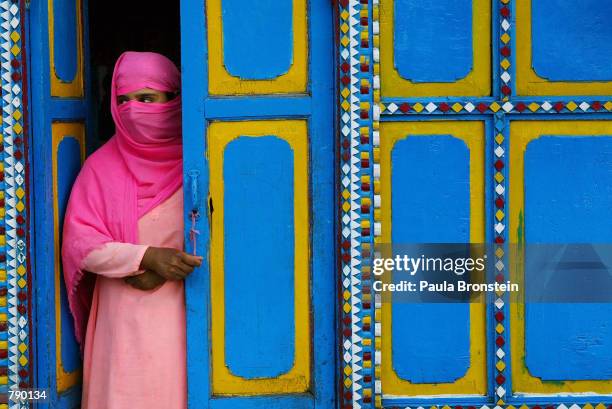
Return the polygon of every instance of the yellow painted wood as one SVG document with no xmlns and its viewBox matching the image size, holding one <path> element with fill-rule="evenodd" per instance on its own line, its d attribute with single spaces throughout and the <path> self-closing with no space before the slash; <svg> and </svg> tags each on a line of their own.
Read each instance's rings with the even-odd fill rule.
<svg viewBox="0 0 612 409">
<path fill-rule="evenodd" d="M 608 95 L 612 94 L 612 81 L 594 81 L 592 82 L 580 81 L 571 82 L 567 81 L 550 81 L 539 76 L 532 67 L 532 54 L 531 1 L 527 0 L 520 0 L 516 2 L 516 43 L 522 45 L 516 48 L 516 76 L 517 94 L 522 95 L 544 96 L 547 95 Z"/>
<path fill-rule="evenodd" d="M 81 369 L 72 372 L 68 372 L 64 369 L 62 361 L 61 312 L 61 305 L 60 288 L 62 281 L 60 265 L 61 261 L 60 256 L 60 236 L 58 190 L 58 159 L 57 154 L 60 143 L 66 138 L 74 138 L 79 144 L 81 148 L 81 162 L 85 161 L 85 125 L 81 122 L 54 122 L 52 125 L 52 170 L 54 229 L 54 261 L 55 283 L 55 308 L 56 368 L 57 390 L 59 394 L 80 383 L 82 374 Z"/>
<path fill-rule="evenodd" d="M 208 151 L 210 174 L 210 194 L 214 201 L 215 205 L 211 229 L 210 254 L 212 329 L 212 389 L 214 395 L 252 395 L 298 393 L 306 392 L 310 389 L 312 351 L 310 330 L 311 326 L 310 283 L 310 234 L 308 156 L 309 158 L 307 120 L 263 120 L 259 121 L 213 122 L 208 129 Z M 257 137 L 273 135 L 288 142 L 294 154 L 295 286 L 295 340 L 294 365 L 288 372 L 274 378 L 247 379 L 233 375 L 225 363 L 225 321 L 224 258 L 224 189 L 223 166 L 225 147 L 233 140 L 241 136 Z M 245 339 L 245 349 L 251 340 Z"/>
<path fill-rule="evenodd" d="M 509 209 L 510 243 L 519 246 L 511 246 L 509 256 L 510 278 L 513 283 L 517 283 L 524 289 L 524 277 L 522 273 L 524 262 L 521 249 L 525 242 L 524 234 L 525 228 L 523 223 L 524 211 L 524 156 L 529 143 L 543 135 L 592 136 L 606 136 L 612 134 L 612 124 L 608 121 L 573 121 L 512 121 L 510 127 L 510 198 Z M 512 383 L 514 392 L 525 393 L 574 393 L 591 392 L 603 394 L 612 394 L 612 380 L 584 380 L 544 381 L 530 374 L 525 362 L 525 320 L 524 293 L 511 293 L 510 315 Z"/>
<path fill-rule="evenodd" d="M 381 173 L 382 231 L 382 243 L 391 243 L 392 232 L 391 205 L 392 180 L 391 153 L 396 142 L 414 135 L 451 135 L 465 142 L 470 152 L 470 242 L 475 243 L 485 243 L 484 165 L 485 157 L 485 127 L 483 121 L 406 121 L 404 122 L 384 122 L 380 124 Z M 452 383 L 416 384 L 400 378 L 395 371 L 392 364 L 392 310 L 390 302 L 383 302 L 381 322 L 382 332 L 382 386 L 384 395 L 406 396 L 450 394 L 458 394 L 487 395 L 486 340 L 486 306 L 481 295 L 479 301 L 470 303 L 470 366 L 465 375 Z"/>
<path fill-rule="evenodd" d="M 380 0 L 380 44 L 381 92 L 383 97 L 416 97 L 439 96 L 486 96 L 491 95 L 491 2 L 486 0 L 473 0 L 473 29 L 472 36 L 473 58 L 473 69 L 465 78 L 452 83 L 416 83 L 401 77 L 395 66 L 394 59 L 394 0 Z"/>
<path fill-rule="evenodd" d="M 206 4 L 206 8 L 208 36 L 208 48 L 209 94 L 214 95 L 278 94 L 297 93 L 303 93 L 307 92 L 308 72 L 308 60 L 307 7 L 306 0 L 293 0 L 293 57 L 292 64 L 287 72 L 273 79 L 267 80 L 243 80 L 229 74 L 224 64 L 223 26 L 221 0 L 208 0 Z"/>
<path fill-rule="evenodd" d="M 51 92 L 51 96 L 60 97 L 83 97 L 84 93 L 83 78 L 83 33 L 82 10 L 82 0 L 75 0 L 76 6 L 76 27 L 73 29 L 77 30 L 76 36 L 77 42 L 77 64 L 75 76 L 71 82 L 64 82 L 58 76 L 55 67 L 54 32 L 54 19 L 53 6 L 54 0 L 48 0 L 48 14 L 49 46 L 50 76 Z"/>
</svg>

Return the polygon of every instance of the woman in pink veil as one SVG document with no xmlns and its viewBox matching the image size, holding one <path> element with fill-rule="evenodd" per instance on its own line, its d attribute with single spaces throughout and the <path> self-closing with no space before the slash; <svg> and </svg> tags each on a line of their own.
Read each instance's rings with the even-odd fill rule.
<svg viewBox="0 0 612 409">
<path fill-rule="evenodd" d="M 115 136 L 87 159 L 72 189 L 64 222 L 62 249 L 63 270 L 76 335 L 83 353 L 83 388 L 82 409 L 186 409 L 186 366 L 185 311 L 183 279 L 202 263 L 202 258 L 183 253 L 182 137 L 181 127 L 180 74 L 175 65 L 163 55 L 145 52 L 125 52 L 117 60 L 112 78 L 111 109 L 116 128 Z"/>
</svg>

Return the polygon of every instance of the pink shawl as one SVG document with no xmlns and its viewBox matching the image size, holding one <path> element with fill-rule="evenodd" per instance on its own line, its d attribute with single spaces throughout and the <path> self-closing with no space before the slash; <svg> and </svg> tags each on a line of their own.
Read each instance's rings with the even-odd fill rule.
<svg viewBox="0 0 612 409">
<path fill-rule="evenodd" d="M 95 275 L 83 270 L 83 260 L 93 250 L 109 242 L 138 243 L 137 221 L 140 217 L 172 195 L 182 184 L 182 145 L 180 96 L 166 103 L 149 103 L 131 101 L 118 105 L 115 97 L 144 88 L 151 88 L 162 91 L 174 92 L 180 89 L 180 74 L 175 65 L 167 58 L 159 54 L 146 52 L 125 52 L 117 60 L 112 78 L 111 111 L 116 127 L 115 135 L 87 159 L 72 189 L 64 221 L 62 251 L 63 272 L 67 290 L 70 310 L 74 319 L 76 339 L 83 345 L 95 281 Z"/>
</svg>

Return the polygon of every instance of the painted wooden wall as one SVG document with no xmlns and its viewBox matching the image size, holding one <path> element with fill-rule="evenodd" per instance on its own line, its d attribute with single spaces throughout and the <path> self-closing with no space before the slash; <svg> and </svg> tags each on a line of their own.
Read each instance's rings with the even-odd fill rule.
<svg viewBox="0 0 612 409">
<path fill-rule="evenodd" d="M 48 2 L 31 2 L 29 11 L 30 26 L 30 53 L 37 58 L 31 58 L 31 118 L 33 143 L 31 152 L 32 158 L 31 176 L 32 180 L 33 242 L 32 252 L 35 290 L 34 311 L 37 378 L 34 384 L 39 388 L 46 388 L 50 391 L 49 408 L 75 408 L 80 406 L 81 382 L 81 363 L 79 349 L 74 337 L 72 318 L 69 312 L 60 259 L 61 227 L 71 187 L 85 158 L 87 138 L 91 128 L 87 67 L 88 53 L 86 2 L 82 0 L 53 0 Z"/>
<path fill-rule="evenodd" d="M 526 304 L 499 291 L 488 303 L 454 304 L 392 304 L 373 292 L 369 249 L 377 243 L 490 243 L 494 249 L 492 267 L 496 281 L 522 280 L 523 266 L 508 256 L 511 246 L 535 243 L 609 243 L 612 239 L 612 163 L 610 159 L 612 72 L 610 57 L 612 5 L 596 2 L 506 0 L 424 1 L 376 0 L 370 2 L 340 1 L 340 64 L 346 84 L 361 83 L 359 91 L 349 88 L 341 113 L 358 112 L 360 117 L 343 122 L 360 133 L 347 135 L 346 164 L 358 157 L 358 166 L 347 174 L 362 181 L 361 187 L 348 186 L 354 194 L 347 203 L 362 211 L 344 213 L 360 222 L 348 238 L 362 237 L 360 244 L 349 247 L 358 251 L 361 267 L 351 270 L 352 282 L 344 286 L 352 295 L 350 301 L 363 309 L 345 312 L 346 321 L 359 324 L 345 327 L 344 340 L 357 348 L 363 366 L 345 359 L 343 376 L 344 406 L 397 408 L 426 406 L 487 407 L 606 407 L 612 393 L 612 344 L 610 304 Z M 351 28 L 351 37 L 361 41 L 343 43 L 342 23 Z M 355 265 L 353 258 L 343 264 Z"/>
<path fill-rule="evenodd" d="M 28 233 L 31 213 L 29 207 L 30 200 L 27 169 L 29 165 L 28 150 L 30 143 L 27 130 L 27 86 L 25 82 L 27 75 L 26 45 L 23 22 L 25 18 L 21 4 L 9 1 L 0 1 L 0 92 L 1 96 L 0 149 L 0 408 L 8 408 L 5 396 L 10 388 L 25 387 L 32 384 L 34 368 L 32 364 L 34 353 L 32 346 L 33 335 L 29 303 L 32 293 L 29 245 L 31 239 Z"/>
<path fill-rule="evenodd" d="M 369 265 L 376 243 L 414 241 L 488 242 L 495 246 L 495 278 L 501 281 L 520 275 L 520 269 L 509 269 L 508 243 L 610 241 L 612 104 L 610 5 L 594 1 L 465 0 L 455 1 L 361 0 L 181 1 L 185 156 L 185 222 L 200 234 L 185 233 L 189 249 L 206 257 L 206 264 L 187 281 L 190 407 L 241 408 L 424 407 L 602 409 L 612 404 L 610 305 L 510 305 L 508 294 L 498 293 L 488 304 L 454 305 L 389 305 L 373 291 Z M 31 247 L 34 297 L 31 311 L 36 330 L 34 342 L 38 386 L 50 388 L 56 408 L 76 407 L 80 395 L 78 353 L 70 331 L 58 255 L 61 220 L 69 189 L 82 161 L 91 124 L 87 106 L 87 25 L 84 0 L 31 1 L 28 18 L 30 60 L 31 132 Z M 4 120 L 5 146 L 7 131 L 20 129 Z"/>
</svg>

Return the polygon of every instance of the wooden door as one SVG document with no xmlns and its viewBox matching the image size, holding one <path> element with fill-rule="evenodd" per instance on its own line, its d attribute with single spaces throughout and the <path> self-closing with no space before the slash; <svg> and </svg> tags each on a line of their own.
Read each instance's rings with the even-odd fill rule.
<svg viewBox="0 0 612 409">
<path fill-rule="evenodd" d="M 34 243 L 33 260 L 35 299 L 34 311 L 37 378 L 34 384 L 38 388 L 48 388 L 50 392 L 49 408 L 80 408 L 81 390 L 81 365 L 79 347 L 74 337 L 72 318 L 69 310 L 60 263 L 61 229 L 71 187 L 79 171 L 86 153 L 86 135 L 91 129 L 87 67 L 88 56 L 87 47 L 86 1 L 80 0 L 52 0 L 30 2 L 30 24 L 29 51 L 31 68 L 32 156 Z"/>
<path fill-rule="evenodd" d="M 189 408 L 330 408 L 334 406 L 334 310 L 334 233 L 333 36 L 331 3 L 321 0 L 257 1 L 185 0 L 181 3 L 186 243 L 189 250 L 205 256 L 205 263 L 186 280 Z M 190 225 L 200 233 L 190 234 Z"/>
</svg>

